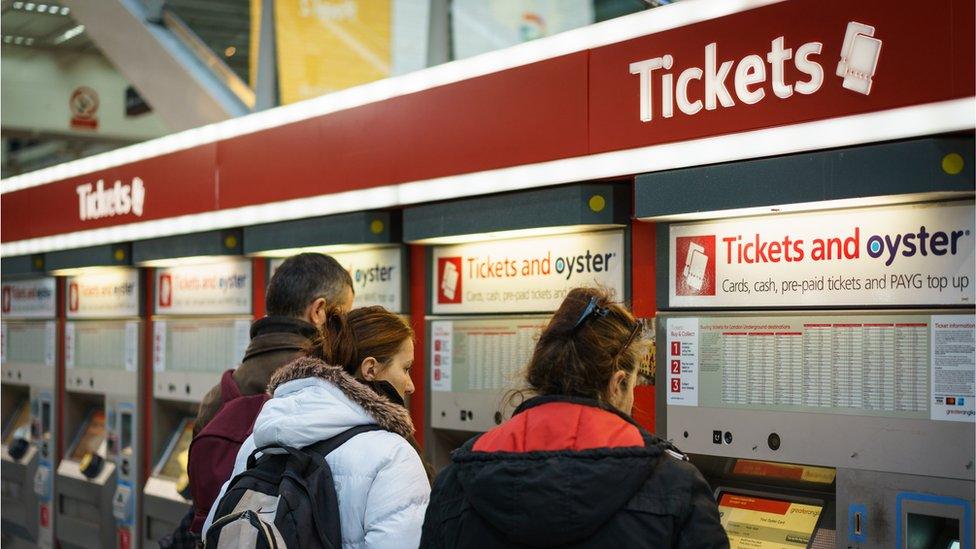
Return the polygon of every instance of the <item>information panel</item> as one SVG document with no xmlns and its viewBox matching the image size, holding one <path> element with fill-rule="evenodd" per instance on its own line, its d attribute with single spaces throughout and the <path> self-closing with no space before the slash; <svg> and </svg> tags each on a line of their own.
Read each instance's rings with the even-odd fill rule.
<svg viewBox="0 0 976 549">
<path fill-rule="evenodd" d="M 38 279 L 4 282 L 0 288 L 0 311 L 6 319 L 21 318 L 53 318 L 56 313 L 55 279 L 51 277 Z"/>
<path fill-rule="evenodd" d="M 155 309 L 156 314 L 191 315 L 250 314 L 252 305 L 252 263 L 245 259 L 202 265 L 186 265 L 157 269 L 155 277 L 156 298 Z"/>
<path fill-rule="evenodd" d="M 117 268 L 69 277 L 66 282 L 67 289 L 66 316 L 74 319 L 85 318 L 131 317 L 139 315 L 139 272 L 135 269 Z"/>
<path fill-rule="evenodd" d="M 430 374 L 432 391 L 475 392 L 498 392 L 518 385 L 520 372 L 528 365 L 540 333 L 548 321 L 548 317 L 522 317 L 501 319 L 436 320 L 431 322 Z"/>
<path fill-rule="evenodd" d="M 946 420 L 973 421 L 974 380 L 973 318 L 967 315 L 893 314 L 826 314 L 758 316 L 675 317 L 667 318 L 668 404 L 775 411 L 791 411 Z M 950 412 L 929 413 L 937 406 Z"/>
<path fill-rule="evenodd" d="M 154 322 L 153 363 L 155 372 L 222 372 L 229 368 L 236 368 L 241 362 L 249 342 L 250 319 L 179 319 Z"/>
<path fill-rule="evenodd" d="M 619 301 L 625 299 L 625 242 L 623 230 L 595 232 L 545 237 L 501 240 L 460 245 L 434 247 L 432 257 L 432 313 L 439 314 L 508 312 L 513 313 L 550 312 L 556 310 L 571 289 L 582 286 L 598 286 L 612 290 Z"/>
<path fill-rule="evenodd" d="M 976 300 L 976 263 L 974 259 L 974 207 L 971 201 L 896 206 L 732 219 L 701 223 L 675 224 L 670 227 L 669 248 L 669 303 L 671 307 L 717 308 L 876 305 L 972 305 Z"/>
</svg>

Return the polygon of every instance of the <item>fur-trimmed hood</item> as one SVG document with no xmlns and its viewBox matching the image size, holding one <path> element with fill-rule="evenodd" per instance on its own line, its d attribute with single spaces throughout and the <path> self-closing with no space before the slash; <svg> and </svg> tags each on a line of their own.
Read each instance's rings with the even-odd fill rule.
<svg viewBox="0 0 976 549">
<path fill-rule="evenodd" d="M 301 357 L 277 371 L 270 380 L 268 390 L 274 395 L 265 405 L 255 423 L 253 432 L 256 445 L 282 444 L 301 447 L 332 437 L 354 426 L 369 424 L 376 424 L 387 430 L 405 437 L 411 435 L 414 429 L 408 411 L 354 379 L 341 368 L 311 357 Z"/>
</svg>

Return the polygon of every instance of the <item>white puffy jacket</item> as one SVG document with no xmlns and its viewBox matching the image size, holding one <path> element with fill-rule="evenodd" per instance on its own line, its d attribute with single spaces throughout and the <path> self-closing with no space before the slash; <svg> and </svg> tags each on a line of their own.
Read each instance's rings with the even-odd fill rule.
<svg viewBox="0 0 976 549">
<path fill-rule="evenodd" d="M 325 458 L 332 471 L 338 500 L 343 548 L 409 548 L 418 546 L 431 487 L 417 451 L 401 436 L 412 433 L 413 427 L 406 409 L 377 394 L 339 369 L 312 358 L 300 358 L 275 374 L 269 385 L 274 397 L 266 402 L 255 423 L 253 433 L 243 444 L 237 456 L 232 478 L 245 469 L 247 458 L 257 447 L 274 444 L 302 447 L 330 438 L 358 425 L 377 424 L 388 431 L 371 431 L 355 436 Z M 216 504 L 211 509 L 203 528 L 204 537 L 214 519 Z M 221 501 L 230 481 L 224 483 L 216 502 Z"/>
</svg>

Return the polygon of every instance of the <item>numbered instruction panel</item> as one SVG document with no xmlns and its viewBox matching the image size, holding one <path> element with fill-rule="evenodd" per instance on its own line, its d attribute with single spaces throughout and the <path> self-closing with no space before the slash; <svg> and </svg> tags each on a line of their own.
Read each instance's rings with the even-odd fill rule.
<svg viewBox="0 0 976 549">
<path fill-rule="evenodd" d="M 429 369 L 431 377 L 431 388 L 435 391 L 474 392 L 495 392 L 507 389 L 518 384 L 518 376 L 529 361 L 540 333 L 548 321 L 548 317 L 523 317 L 519 318 L 489 319 L 437 320 L 431 322 L 431 360 Z"/>
<path fill-rule="evenodd" d="M 797 411 L 973 422 L 974 396 L 974 323 L 972 315 L 899 314 L 865 315 L 812 314 L 801 316 L 752 316 L 673 317 L 667 319 L 668 405 L 677 405 L 781 411 Z"/>
</svg>

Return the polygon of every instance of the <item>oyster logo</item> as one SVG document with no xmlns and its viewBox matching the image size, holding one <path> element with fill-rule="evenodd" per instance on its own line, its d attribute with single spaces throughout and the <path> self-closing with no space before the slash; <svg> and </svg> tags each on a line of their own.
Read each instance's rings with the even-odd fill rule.
<svg viewBox="0 0 976 549">
<path fill-rule="evenodd" d="M 99 180 L 94 184 L 88 183 L 77 186 L 76 191 L 79 201 L 79 216 L 81 221 L 131 214 L 142 217 L 146 191 L 143 181 L 138 177 L 133 177 L 131 184 L 123 184 L 120 180 L 116 180 L 113 186 L 106 188 L 104 180 Z"/>
</svg>

